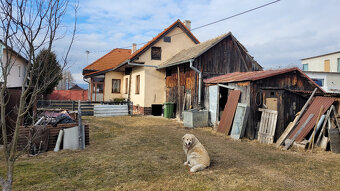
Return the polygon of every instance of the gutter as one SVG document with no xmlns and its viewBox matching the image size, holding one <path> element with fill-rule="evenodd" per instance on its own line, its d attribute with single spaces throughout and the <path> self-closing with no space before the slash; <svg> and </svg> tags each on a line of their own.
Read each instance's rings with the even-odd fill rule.
<svg viewBox="0 0 340 191">
<path fill-rule="evenodd" d="M 152 65 L 147 65 L 141 64 L 130 62 L 130 58 L 127 63 L 127 65 L 136 66 L 150 67 L 153 67 L 157 69 L 160 67 Z"/>
<path fill-rule="evenodd" d="M 198 73 L 199 77 L 199 82 L 198 97 L 198 105 L 201 106 L 201 95 L 202 81 L 201 83 L 202 79 L 202 72 L 193 66 L 193 63 L 194 59 L 193 59 L 188 60 L 190 61 L 190 68 L 194 70 L 194 71 Z"/>
</svg>

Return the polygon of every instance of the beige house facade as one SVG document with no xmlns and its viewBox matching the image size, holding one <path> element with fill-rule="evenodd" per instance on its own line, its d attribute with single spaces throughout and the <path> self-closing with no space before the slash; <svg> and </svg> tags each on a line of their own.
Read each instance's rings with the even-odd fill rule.
<svg viewBox="0 0 340 191">
<path fill-rule="evenodd" d="M 156 70 L 159 66 L 179 52 L 200 43 L 190 31 L 190 21 L 185 21 L 183 24 L 179 19 L 138 50 L 136 50 L 136 45 L 134 44 L 130 54 L 126 56 L 126 50 L 122 51 L 123 54 L 118 53 L 115 49 L 109 53 L 88 66 L 83 71 L 84 78 L 89 84 L 89 99 L 92 101 L 113 101 L 119 99 L 123 99 L 133 102 L 133 113 L 147 114 L 151 114 L 151 109 L 153 105 L 160 105 L 164 103 L 166 99 L 165 78 L 165 71 Z M 120 57 L 121 62 L 114 62 L 110 61 L 117 57 Z M 105 59 L 108 67 L 99 69 L 103 64 Z"/>
</svg>

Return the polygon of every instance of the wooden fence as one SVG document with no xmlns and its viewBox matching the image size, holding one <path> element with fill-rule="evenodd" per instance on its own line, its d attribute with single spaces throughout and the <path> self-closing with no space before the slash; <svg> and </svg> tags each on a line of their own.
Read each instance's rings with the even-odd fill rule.
<svg viewBox="0 0 340 191">
<path fill-rule="evenodd" d="M 37 105 L 38 110 L 41 109 L 62 109 L 70 111 L 77 111 L 78 109 L 78 101 L 55 100 L 38 100 Z M 80 101 L 81 107 L 82 116 L 93 116 L 94 114 L 94 106 L 97 105 L 127 105 L 128 110 L 128 114 L 132 114 L 132 102 L 102 102 Z"/>
</svg>

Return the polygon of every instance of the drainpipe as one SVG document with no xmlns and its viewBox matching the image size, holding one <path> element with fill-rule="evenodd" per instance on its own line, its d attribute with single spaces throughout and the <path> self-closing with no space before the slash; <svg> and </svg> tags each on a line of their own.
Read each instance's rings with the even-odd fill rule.
<svg viewBox="0 0 340 191">
<path fill-rule="evenodd" d="M 199 82 L 198 97 L 198 105 L 201 106 L 201 93 L 202 83 L 201 85 L 202 77 L 202 72 L 193 66 L 193 63 L 194 59 L 190 59 L 189 62 L 190 60 L 190 68 L 194 70 L 194 71 L 198 73 L 199 77 Z"/>
<path fill-rule="evenodd" d="M 90 96 L 92 92 L 90 85 L 90 82 L 86 80 L 86 77 L 85 79 L 83 75 L 83 82 L 84 80 L 87 84 L 88 82 L 88 99 L 92 96 Z M 89 100 L 92 101 L 92 100 L 93 99 Z"/>
</svg>

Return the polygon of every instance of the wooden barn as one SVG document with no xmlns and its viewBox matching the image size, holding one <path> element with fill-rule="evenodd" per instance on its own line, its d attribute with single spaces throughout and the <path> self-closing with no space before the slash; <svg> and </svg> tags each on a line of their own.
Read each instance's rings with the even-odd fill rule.
<svg viewBox="0 0 340 191">
<path fill-rule="evenodd" d="M 203 80 L 216 76 L 234 72 L 245 72 L 262 70 L 262 68 L 248 53 L 245 47 L 229 32 L 216 38 L 207 41 L 196 45 L 188 49 L 183 50 L 159 66 L 158 70 L 165 70 L 166 76 L 166 101 L 176 103 L 176 111 L 177 117 L 181 116 L 182 111 L 194 108 L 200 109 L 204 107 L 205 96 Z"/>
<path fill-rule="evenodd" d="M 209 100 L 205 103 L 210 112 L 211 121 L 215 126 L 220 122 L 220 117 L 228 98 L 228 94 L 235 90 L 240 90 L 241 92 L 238 102 L 246 104 L 248 107 L 248 114 L 245 131 L 245 137 L 252 139 L 257 137 L 258 130 L 261 117 L 261 112 L 257 109 L 266 107 L 269 109 L 278 111 L 277 124 L 274 139 L 277 140 L 290 122 L 294 120 L 296 114 L 303 106 L 308 98 L 309 94 L 317 87 L 319 93 L 324 93 L 324 91 L 312 80 L 298 68 L 288 68 L 288 69 L 247 72 L 236 72 L 204 80 L 206 90 L 209 94 Z"/>
</svg>

